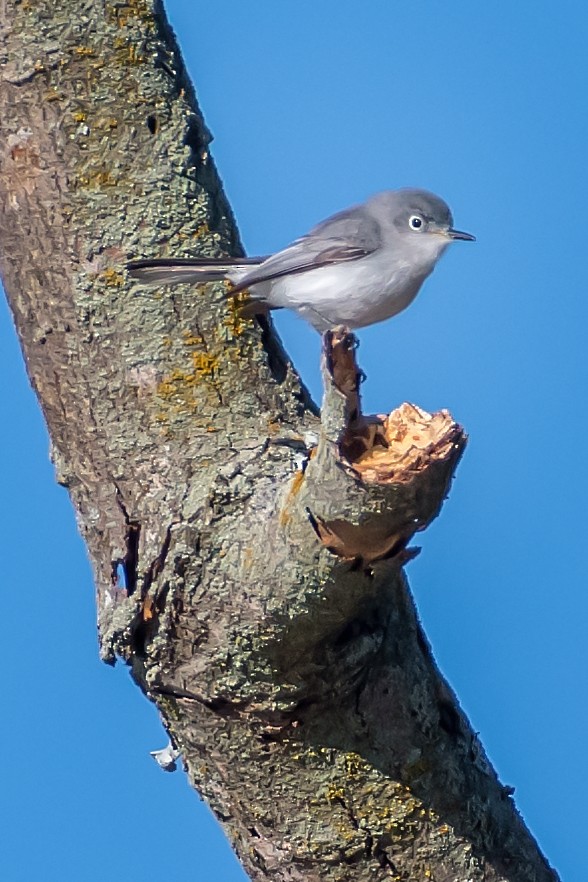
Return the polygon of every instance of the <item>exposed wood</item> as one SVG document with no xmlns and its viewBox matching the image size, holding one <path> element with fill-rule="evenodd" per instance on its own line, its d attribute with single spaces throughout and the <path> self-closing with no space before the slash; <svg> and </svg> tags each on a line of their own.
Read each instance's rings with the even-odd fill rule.
<svg viewBox="0 0 588 882">
<path fill-rule="evenodd" d="M 444 412 L 432 416 L 409 404 L 381 419 L 362 416 L 352 339 L 339 329 L 325 338 L 325 395 L 320 419 L 267 320 L 244 320 L 222 285 L 151 292 L 129 283 L 122 271 L 127 258 L 198 252 L 211 257 L 242 253 L 238 234 L 208 150 L 209 137 L 161 6 L 145 0 L 125 2 L 4 2 L 0 99 L 0 267 L 31 378 L 49 426 L 58 480 L 68 487 L 94 570 L 103 658 L 125 660 L 145 694 L 155 701 L 192 781 L 214 809 L 253 880 L 400 880 L 544 882 L 558 879 L 540 853 L 436 666 L 414 610 L 401 565 L 413 554 L 407 543 L 437 515 L 465 443 L 464 433 Z"/>
</svg>

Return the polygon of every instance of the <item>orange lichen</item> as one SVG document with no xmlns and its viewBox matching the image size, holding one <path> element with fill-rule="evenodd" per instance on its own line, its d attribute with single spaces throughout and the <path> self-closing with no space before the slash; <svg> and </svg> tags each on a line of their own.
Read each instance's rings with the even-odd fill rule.
<svg viewBox="0 0 588 882">
<path fill-rule="evenodd" d="M 115 270 L 111 267 L 108 267 L 97 275 L 104 282 L 109 286 L 114 287 L 121 287 L 126 283 L 123 275 Z"/>
<path fill-rule="evenodd" d="M 244 311 L 250 302 L 249 295 L 245 292 L 241 292 L 234 296 L 230 295 L 230 290 L 227 303 L 228 305 L 228 314 L 223 324 L 230 332 L 232 337 L 237 337 L 241 335 L 246 327 L 246 319 L 250 317 Z"/>
<path fill-rule="evenodd" d="M 187 330 L 183 331 L 184 344 L 188 346 L 203 346 L 204 342 L 202 337 L 198 335 L 194 335 L 191 331 Z M 166 338 L 171 339 L 172 338 Z"/>
<path fill-rule="evenodd" d="M 151 621 L 155 616 L 157 611 L 153 600 L 150 596 L 146 596 L 143 601 L 142 608 L 142 617 L 144 622 Z"/>
<path fill-rule="evenodd" d="M 299 493 L 304 481 L 304 471 L 300 470 L 295 472 L 291 480 L 284 503 L 284 504 L 280 513 L 279 522 L 281 527 L 285 527 L 290 523 L 292 516 L 289 509 L 294 497 Z"/>
<path fill-rule="evenodd" d="M 195 374 L 205 377 L 209 376 L 213 376 L 218 369 L 220 364 L 219 358 L 207 352 L 193 352 L 191 356 L 195 372 Z"/>
</svg>

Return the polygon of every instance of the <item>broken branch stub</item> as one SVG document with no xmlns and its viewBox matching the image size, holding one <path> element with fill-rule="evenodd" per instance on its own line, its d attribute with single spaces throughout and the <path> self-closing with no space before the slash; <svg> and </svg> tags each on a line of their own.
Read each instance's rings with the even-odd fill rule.
<svg viewBox="0 0 588 882">
<path fill-rule="evenodd" d="M 303 502 L 320 541 L 336 555 L 369 564 L 380 559 L 398 557 L 400 563 L 407 558 L 406 545 L 417 531 L 423 530 L 438 514 L 467 441 L 464 431 L 445 410 L 431 414 L 407 402 L 386 416 L 364 416 L 361 411 L 359 388 L 362 376 L 355 359 L 356 338 L 343 327 L 324 334 L 323 369 L 324 392 L 321 433 L 318 445 L 307 469 Z"/>
</svg>

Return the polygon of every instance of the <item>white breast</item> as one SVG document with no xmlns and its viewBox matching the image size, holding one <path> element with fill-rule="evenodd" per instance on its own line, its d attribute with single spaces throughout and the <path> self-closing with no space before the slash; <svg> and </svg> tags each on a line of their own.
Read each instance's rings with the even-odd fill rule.
<svg viewBox="0 0 588 882">
<path fill-rule="evenodd" d="M 339 323 L 354 329 L 381 321 L 400 312 L 409 305 L 416 295 L 426 277 L 433 269 L 435 261 L 427 261 L 426 266 L 415 269 L 415 265 L 391 259 L 386 255 L 379 252 L 366 258 L 294 274 L 252 287 L 252 293 L 268 302 L 274 307 L 285 307 L 297 311 L 321 333 Z"/>
</svg>

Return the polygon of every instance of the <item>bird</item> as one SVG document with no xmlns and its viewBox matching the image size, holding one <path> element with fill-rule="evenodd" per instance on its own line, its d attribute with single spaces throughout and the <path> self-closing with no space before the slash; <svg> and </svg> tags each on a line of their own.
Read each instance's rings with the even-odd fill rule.
<svg viewBox="0 0 588 882">
<path fill-rule="evenodd" d="M 225 280 L 232 282 L 231 296 L 247 291 L 249 298 L 239 312 L 244 316 L 266 314 L 271 310 L 288 308 L 307 320 L 320 334 L 340 325 L 354 330 L 383 321 L 399 313 L 411 303 L 449 245 L 456 240 L 475 241 L 474 235 L 454 229 L 452 213 L 444 200 L 429 191 L 414 187 L 379 192 L 364 202 L 332 215 L 282 250 L 265 257 L 194 258 L 162 258 L 133 260 L 126 265 L 131 277 L 147 285 L 197 284 Z"/>
</svg>

